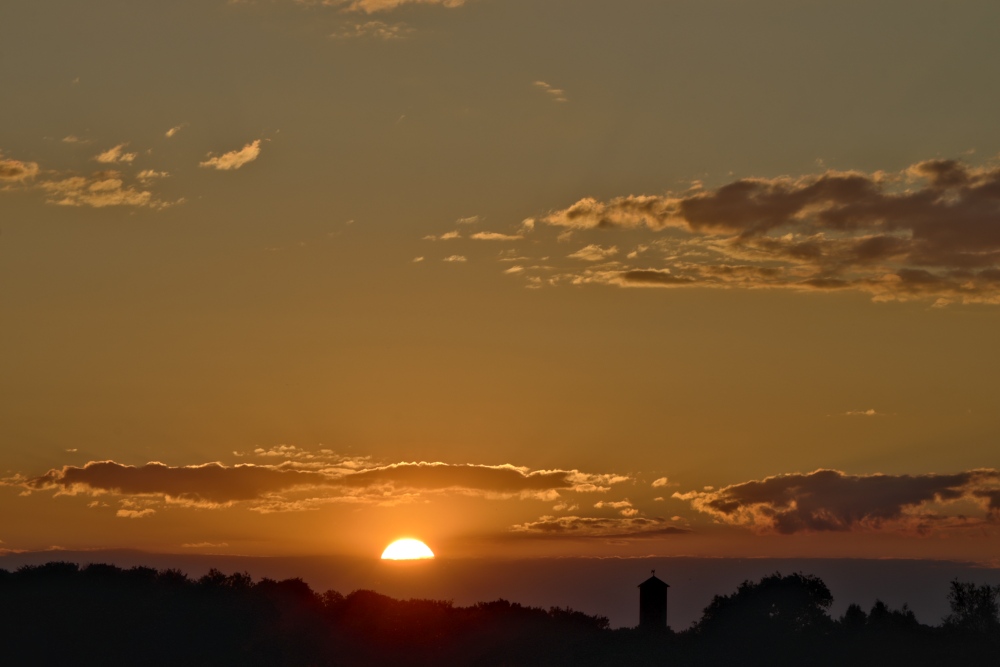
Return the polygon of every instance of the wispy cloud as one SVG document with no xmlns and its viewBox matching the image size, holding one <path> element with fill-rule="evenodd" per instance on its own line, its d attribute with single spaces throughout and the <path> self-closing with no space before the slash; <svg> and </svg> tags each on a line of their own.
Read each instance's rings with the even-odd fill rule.
<svg viewBox="0 0 1000 667">
<path fill-rule="evenodd" d="M 132 163 L 137 156 L 137 153 L 133 153 L 125 152 L 126 142 L 115 146 L 97 155 L 94 159 L 98 162 L 106 164 L 125 163 Z"/>
<path fill-rule="evenodd" d="M 569 258 L 578 259 L 590 262 L 595 262 L 602 261 L 619 253 L 617 246 L 612 246 L 606 248 L 596 244 L 592 244 L 584 247 L 575 252 L 568 255 Z"/>
<path fill-rule="evenodd" d="M 414 29 L 404 23 L 389 24 L 382 21 L 369 21 L 356 23 L 343 27 L 330 36 L 335 39 L 347 39 L 372 38 L 386 40 L 395 40 L 402 39 L 413 33 Z"/>
<path fill-rule="evenodd" d="M 487 232 L 478 232 L 471 235 L 470 238 L 475 240 L 498 241 L 512 241 L 523 240 L 524 236 L 516 233 L 515 235 L 496 232 Z"/>
<path fill-rule="evenodd" d="M 247 164 L 256 160 L 259 156 L 261 152 L 261 140 L 257 139 L 247 144 L 241 149 L 235 150 L 216 156 L 209 155 L 205 160 L 199 163 L 200 167 L 212 168 L 218 170 L 236 170 Z"/>
<path fill-rule="evenodd" d="M 442 261 L 452 263 L 462 263 L 467 262 L 467 257 L 460 255 L 452 255 L 444 258 Z"/>
<path fill-rule="evenodd" d="M 461 238 L 461 233 L 456 230 L 452 231 L 446 232 L 439 235 L 430 235 L 424 236 L 422 240 L 436 241 L 441 240 L 453 240 Z"/>
<path fill-rule="evenodd" d="M 298 4 L 307 5 L 320 5 L 336 7 L 342 7 L 348 11 L 356 11 L 369 14 L 392 10 L 405 5 L 417 4 L 428 5 L 435 5 L 447 8 L 455 8 L 463 6 L 467 0 L 295 0 Z"/>
<path fill-rule="evenodd" d="M 551 100 L 558 103 L 564 103 L 568 102 L 566 95 L 564 90 L 555 87 L 544 81 L 539 80 L 533 82 L 533 86 L 541 90 L 548 95 Z"/>
<path fill-rule="evenodd" d="M 177 134 L 184 128 L 186 124 L 183 124 L 172 127 L 165 132 L 165 138 L 172 138 Z"/>
<path fill-rule="evenodd" d="M 157 209 L 165 208 L 183 202 L 183 200 L 168 202 L 157 198 L 152 191 L 131 185 L 126 184 L 121 174 L 115 171 L 97 172 L 90 176 L 73 176 L 40 182 L 36 186 L 46 193 L 48 203 L 64 206 L 84 206 L 99 208 L 122 206 L 131 207 L 145 207 Z"/>
<path fill-rule="evenodd" d="M 0 153 L 0 183 L 13 183 L 20 184 L 33 179 L 39 174 L 40 169 L 38 163 L 11 159 L 4 159 Z"/>
</svg>

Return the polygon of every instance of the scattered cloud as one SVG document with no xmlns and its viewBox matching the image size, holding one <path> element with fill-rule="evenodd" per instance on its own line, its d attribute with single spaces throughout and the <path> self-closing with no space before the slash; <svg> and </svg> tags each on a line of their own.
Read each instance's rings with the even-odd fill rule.
<svg viewBox="0 0 1000 667">
<path fill-rule="evenodd" d="M 419 257 L 415 257 L 412 261 L 415 263 L 417 263 L 425 261 L 425 257 L 423 256 L 417 256 Z"/>
<path fill-rule="evenodd" d="M 723 523 L 745 526 L 764 532 L 787 534 L 806 532 L 891 529 L 924 533 L 931 529 L 980 523 L 984 519 L 973 520 L 968 517 L 969 510 L 982 512 L 985 518 L 996 518 L 1000 512 L 1000 470 L 982 469 L 953 474 L 901 475 L 850 475 L 840 471 L 820 469 L 808 474 L 800 473 L 774 476 L 711 490 L 674 493 L 673 497 L 690 503 L 693 508 Z"/>
<path fill-rule="evenodd" d="M 669 485 L 669 481 L 667 477 L 662 477 L 653 481 L 651 485 L 653 488 L 665 487 Z"/>
<path fill-rule="evenodd" d="M 594 244 L 590 244 L 571 254 L 567 257 L 592 262 L 598 262 L 609 258 L 615 255 L 619 252 L 617 246 L 612 246 L 607 248 Z"/>
<path fill-rule="evenodd" d="M 790 289 L 807 292 L 850 290 L 869 293 L 875 301 L 929 300 L 939 307 L 952 303 L 1000 303 L 1000 166 L 973 167 L 955 160 L 928 160 L 898 172 L 828 171 L 814 175 L 740 179 L 713 189 L 696 184 L 685 192 L 660 195 L 630 195 L 602 201 L 589 197 L 540 218 L 545 225 L 563 232 L 630 230 L 650 236 L 626 257 L 631 261 L 644 260 L 644 265 L 578 269 L 569 267 L 552 278 L 551 283 L 604 284 L 625 287 L 689 287 Z M 602 261 L 602 246 L 589 245 L 570 258 Z"/>
<path fill-rule="evenodd" d="M 2 158 L 2 154 L 0 154 L 0 184 L 5 183 L 11 183 L 20 184 L 35 178 L 39 173 L 40 169 L 38 163 L 15 160 Z"/>
<path fill-rule="evenodd" d="M 467 262 L 467 257 L 460 255 L 450 255 L 452 256 L 445 257 L 442 261 L 446 262 L 455 263 L 462 263 Z"/>
<path fill-rule="evenodd" d="M 87 144 L 94 143 L 90 140 L 82 139 L 74 135 L 69 135 L 60 140 L 64 143 L 71 144 Z"/>
<path fill-rule="evenodd" d="M 140 519 L 156 513 L 155 509 L 148 508 L 141 510 L 121 509 L 117 510 L 116 515 L 119 518 Z"/>
<path fill-rule="evenodd" d="M 876 411 L 876 410 L 871 408 L 866 410 L 862 410 L 848 411 L 843 414 L 846 416 L 860 416 L 867 417 L 882 416 L 885 414 Z"/>
<path fill-rule="evenodd" d="M 544 81 L 539 80 L 532 83 L 535 87 L 540 89 L 548 95 L 554 102 L 563 103 L 569 102 L 566 96 L 564 90 L 556 88 Z"/>
<path fill-rule="evenodd" d="M 413 33 L 414 29 L 404 23 L 389 24 L 381 21 L 367 21 L 345 26 L 330 36 L 336 39 L 374 38 L 385 40 L 393 40 L 402 39 Z"/>
<path fill-rule="evenodd" d="M 172 138 L 184 128 L 187 124 L 183 124 L 172 127 L 165 132 L 165 138 Z"/>
<path fill-rule="evenodd" d="M 94 159 L 98 162 L 105 164 L 126 163 L 132 163 L 137 156 L 137 153 L 131 153 L 125 152 L 126 142 L 115 146 L 97 155 Z"/>
<path fill-rule="evenodd" d="M 469 225 L 476 224 L 480 222 L 480 217 L 477 215 L 472 215 L 474 216 L 463 217 L 456 220 L 456 224 L 464 224 Z"/>
<path fill-rule="evenodd" d="M 46 202 L 63 206 L 87 206 L 95 208 L 118 206 L 144 207 L 160 209 L 184 202 L 181 200 L 169 202 L 158 199 L 151 191 L 125 183 L 121 174 L 115 171 L 97 172 L 89 177 L 74 176 L 39 182 L 36 186 L 46 193 Z"/>
<path fill-rule="evenodd" d="M 245 145 L 243 148 L 212 157 L 211 152 L 206 159 L 198 164 L 202 167 L 213 168 L 217 170 L 235 170 L 255 160 L 259 157 L 261 150 L 261 140 L 257 139 Z"/>
</svg>

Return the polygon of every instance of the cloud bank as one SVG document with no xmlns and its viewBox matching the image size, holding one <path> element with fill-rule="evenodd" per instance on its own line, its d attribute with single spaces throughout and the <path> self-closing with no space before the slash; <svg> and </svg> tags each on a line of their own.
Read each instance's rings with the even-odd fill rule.
<svg viewBox="0 0 1000 667">
<path fill-rule="evenodd" d="M 852 290 L 868 293 L 877 301 L 927 299 L 942 305 L 955 302 L 1000 304 L 1000 166 L 973 167 L 955 160 L 927 160 L 895 173 L 880 172 L 832 171 L 814 175 L 740 179 L 710 190 L 697 184 L 686 192 L 660 195 L 630 195 L 603 201 L 588 197 L 540 218 L 541 223 L 561 232 L 562 241 L 577 235 L 615 234 L 623 239 L 641 237 L 641 241 L 625 260 L 584 268 L 568 265 L 545 277 L 545 284 L 608 284 L 622 287 L 788 289 L 810 292 Z M 579 248 L 568 257 L 595 262 L 610 259 L 612 246 L 590 243 Z"/>
<path fill-rule="evenodd" d="M 936 528 L 970 524 L 970 520 L 964 510 L 983 511 L 986 520 L 999 518 L 1000 512 L 1000 470 L 983 469 L 951 474 L 903 475 L 850 475 L 840 471 L 823 469 L 806 474 L 799 473 L 775 476 L 728 486 L 721 489 L 672 494 L 674 498 L 689 502 L 693 508 L 723 523 L 749 527 L 759 531 L 786 534 L 809 532 L 889 529 L 923 532 Z M 981 518 L 971 523 L 981 523 Z"/>
<path fill-rule="evenodd" d="M 184 466 L 169 466 L 156 461 L 135 467 L 112 461 L 92 461 L 83 466 L 65 466 L 36 477 L 19 476 L 5 480 L 3 484 L 21 487 L 29 492 L 55 491 L 57 495 L 113 495 L 125 498 L 160 499 L 166 503 L 204 507 L 228 507 L 243 501 L 258 511 L 284 511 L 314 508 L 326 502 L 385 503 L 415 499 L 425 493 L 457 493 L 493 499 L 524 499 L 555 500 L 562 492 L 601 493 L 630 478 L 612 474 L 591 474 L 573 470 L 532 470 L 507 464 L 501 465 L 451 464 L 439 462 L 404 462 L 374 467 L 367 458 L 341 458 L 329 452 L 316 454 L 293 448 L 254 451 L 253 456 L 264 459 L 282 459 L 276 463 L 224 465 L 218 462 Z M 151 513 L 136 514 L 129 512 L 118 516 L 137 518 Z"/>
</svg>

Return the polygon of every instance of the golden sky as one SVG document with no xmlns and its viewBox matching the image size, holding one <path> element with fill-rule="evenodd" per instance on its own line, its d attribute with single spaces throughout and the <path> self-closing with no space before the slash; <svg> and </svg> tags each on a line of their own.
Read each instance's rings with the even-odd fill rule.
<svg viewBox="0 0 1000 667">
<path fill-rule="evenodd" d="M 995 1 L 561 0 L 180 0 L 171 2 L 5 0 L 0 18 L 0 550 L 136 548 L 162 552 L 377 555 L 397 536 L 420 537 L 440 556 L 798 556 L 947 558 L 993 563 L 1000 543 L 1000 423 L 995 384 L 1000 372 L 1000 88 L 999 7 Z"/>
</svg>

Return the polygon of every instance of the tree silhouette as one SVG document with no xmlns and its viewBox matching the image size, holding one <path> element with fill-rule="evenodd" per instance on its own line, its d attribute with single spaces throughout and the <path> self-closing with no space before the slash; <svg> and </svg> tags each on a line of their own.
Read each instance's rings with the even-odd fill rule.
<svg viewBox="0 0 1000 667">
<path fill-rule="evenodd" d="M 961 582 L 956 579 L 951 581 L 948 597 L 951 612 L 945 619 L 945 626 L 965 631 L 984 634 L 1000 630 L 1000 608 L 997 603 L 1000 596 L 1000 585 L 994 586 L 987 584 L 979 585 L 969 582 Z"/>
</svg>

